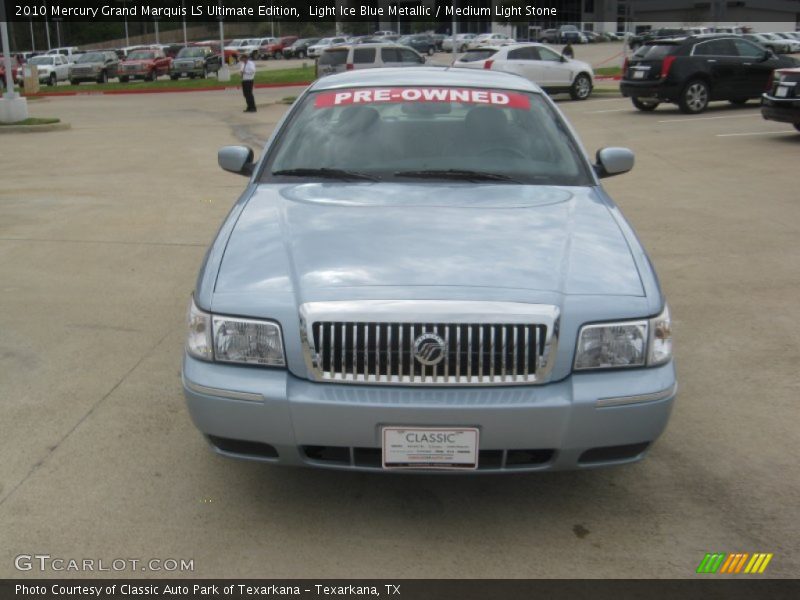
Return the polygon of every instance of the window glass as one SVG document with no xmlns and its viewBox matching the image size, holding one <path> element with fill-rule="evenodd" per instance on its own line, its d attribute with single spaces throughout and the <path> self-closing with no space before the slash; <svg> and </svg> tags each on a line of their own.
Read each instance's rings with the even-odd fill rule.
<svg viewBox="0 0 800 600">
<path fill-rule="evenodd" d="M 346 63 L 347 53 L 347 49 L 335 49 L 333 50 L 327 50 L 322 53 L 319 60 L 319 65 L 342 65 Z"/>
<path fill-rule="evenodd" d="M 355 48 L 353 55 L 354 56 L 353 61 L 356 64 L 370 64 L 375 62 L 376 50 L 375 48 Z"/>
<path fill-rule="evenodd" d="M 400 49 L 401 62 L 406 63 L 413 63 L 420 64 L 420 57 L 414 52 L 410 50 L 406 49 Z"/>
<path fill-rule="evenodd" d="M 544 47 L 538 48 L 540 60 L 557 62 L 561 62 L 561 56 L 548 48 Z"/>
<path fill-rule="evenodd" d="M 396 48 L 381 48 L 381 58 L 383 63 L 396 63 L 401 62 L 399 53 Z"/>
<path fill-rule="evenodd" d="M 465 53 L 458 59 L 462 62 L 475 62 L 488 59 L 495 54 L 495 50 L 485 49 L 476 49 L 472 50 L 469 50 Z"/>
<path fill-rule="evenodd" d="M 508 60 L 539 60 L 539 55 L 537 49 L 534 47 L 525 47 L 512 50 L 508 52 Z"/>
<path fill-rule="evenodd" d="M 733 42 L 738 52 L 739 56 L 749 58 L 760 58 L 765 53 L 762 49 L 755 45 L 745 40 L 738 39 Z"/>
</svg>

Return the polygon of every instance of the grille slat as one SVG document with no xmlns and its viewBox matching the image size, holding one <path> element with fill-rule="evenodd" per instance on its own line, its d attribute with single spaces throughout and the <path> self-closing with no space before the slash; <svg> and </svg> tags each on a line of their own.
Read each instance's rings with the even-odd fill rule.
<svg viewBox="0 0 800 600">
<path fill-rule="evenodd" d="M 402 323 L 335 321 L 314 322 L 311 328 L 314 361 L 320 380 L 359 383 L 442 385 L 535 383 L 537 379 L 541 354 L 546 348 L 547 326 L 540 324 L 432 323 Z M 433 365 L 424 365 L 415 357 L 415 342 L 422 334 L 436 334 L 444 341 L 440 361 Z"/>
</svg>

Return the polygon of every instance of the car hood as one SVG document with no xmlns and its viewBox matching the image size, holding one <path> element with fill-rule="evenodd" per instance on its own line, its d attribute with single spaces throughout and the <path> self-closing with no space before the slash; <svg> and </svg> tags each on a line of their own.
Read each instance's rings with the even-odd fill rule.
<svg viewBox="0 0 800 600">
<path fill-rule="evenodd" d="M 127 60 L 120 63 L 121 65 L 128 66 L 139 66 L 139 67 L 152 65 L 156 62 L 151 59 L 145 60 Z"/>
<path fill-rule="evenodd" d="M 537 290 L 567 294 L 644 295 L 641 280 L 626 237 L 597 188 L 500 185 L 357 183 L 310 183 L 295 185 L 261 184 L 243 208 L 231 233 L 217 275 L 215 293 L 293 292 L 301 299 L 322 297 L 325 289 L 376 286 L 451 286 Z"/>
</svg>

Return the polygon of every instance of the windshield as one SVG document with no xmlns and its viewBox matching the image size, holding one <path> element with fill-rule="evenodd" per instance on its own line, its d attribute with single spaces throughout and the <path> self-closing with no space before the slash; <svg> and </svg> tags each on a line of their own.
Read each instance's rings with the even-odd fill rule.
<svg viewBox="0 0 800 600">
<path fill-rule="evenodd" d="M 492 49 L 476 49 L 472 50 L 469 50 L 458 59 L 461 62 L 474 62 L 488 59 L 489 58 L 494 55 L 496 51 Z"/>
<path fill-rule="evenodd" d="M 541 95 L 501 90 L 439 87 L 342 89 L 309 94 L 291 118 L 270 154 L 262 176 L 262 181 L 295 180 L 297 176 L 405 181 L 442 179 L 464 183 L 490 180 L 549 185 L 592 185 L 584 161 L 560 118 Z"/>
<path fill-rule="evenodd" d="M 38 56 L 30 59 L 28 62 L 33 65 L 52 65 L 55 58 L 51 57 L 42 56 Z"/>
<path fill-rule="evenodd" d="M 204 49 L 195 47 L 196 48 L 184 48 L 180 50 L 176 57 L 179 58 L 203 57 L 205 52 Z"/>
<path fill-rule="evenodd" d="M 99 62 L 104 62 L 105 58 L 102 53 L 88 53 L 78 58 L 76 62 L 82 63 Z"/>
<path fill-rule="evenodd" d="M 329 44 L 331 43 L 333 38 L 323 38 L 317 43 L 320 45 Z"/>
<path fill-rule="evenodd" d="M 140 51 L 136 51 L 129 54 L 128 56 L 128 60 L 149 60 L 155 58 L 155 52 Z"/>
</svg>

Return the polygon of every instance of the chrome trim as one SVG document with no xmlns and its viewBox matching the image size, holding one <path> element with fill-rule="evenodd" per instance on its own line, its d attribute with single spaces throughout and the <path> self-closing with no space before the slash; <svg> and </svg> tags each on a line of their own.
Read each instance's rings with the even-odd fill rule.
<svg viewBox="0 0 800 600">
<path fill-rule="evenodd" d="M 671 397 L 677 393 L 677 382 L 667 389 L 652 393 L 628 396 L 601 398 L 596 401 L 596 406 L 601 408 L 626 405 L 659 401 Z"/>
<path fill-rule="evenodd" d="M 560 309 L 554 305 L 495 302 L 423 300 L 399 301 L 369 300 L 359 301 L 311 302 L 302 304 L 299 309 L 301 340 L 309 380 L 326 382 L 408 386 L 412 385 L 447 386 L 482 385 L 497 386 L 542 384 L 547 381 L 553 368 L 558 344 Z M 402 351 L 398 360 L 391 359 L 384 369 L 380 369 L 380 355 L 392 347 L 412 346 L 425 324 L 433 324 L 432 331 L 440 331 L 439 325 L 448 325 L 445 330 L 448 356 L 443 368 L 428 372 L 411 359 L 406 374 Z M 473 329 L 477 325 L 476 341 L 484 340 L 484 327 L 494 348 L 498 325 L 501 329 L 499 348 L 509 352 L 511 337 L 506 330 L 508 326 L 523 325 L 525 363 L 519 370 L 517 353 L 522 354 L 522 348 L 518 348 L 518 330 L 513 328 L 514 364 L 509 368 L 505 354 L 498 362 L 491 352 L 487 365 L 492 373 L 482 374 L 483 352 L 478 352 L 478 371 L 473 371 L 472 351 L 467 351 L 466 373 L 461 363 L 462 329 L 463 325 L 470 325 L 466 330 L 466 349 L 472 349 Z M 348 347 L 355 358 L 360 350 L 365 358 L 362 370 L 357 369 L 357 358 L 349 375 L 342 373 L 344 365 L 335 364 L 333 351 L 335 340 L 324 330 L 335 328 L 334 322 L 342 327 L 342 363 Z M 369 326 L 375 326 L 375 367 L 371 370 L 368 363 Z M 450 335 L 455 335 L 455 347 L 460 351 L 456 356 L 455 369 L 450 368 Z M 354 335 L 351 344 L 347 347 L 345 331 L 364 326 L 363 336 Z M 314 323 L 320 323 L 319 350 L 314 344 Z M 410 325 L 408 340 L 402 333 L 403 325 Z M 534 355 L 530 355 L 530 343 L 536 344 Z M 396 326 L 400 333 L 394 338 L 392 330 Z M 529 365 L 532 358 L 535 366 L 532 373 Z M 331 353 L 328 363 L 324 353 Z M 327 371 L 322 361 L 329 365 Z"/>
<path fill-rule="evenodd" d="M 229 399 L 256 402 L 263 402 L 264 398 L 261 394 L 246 392 L 242 392 L 210 387 L 201 385 L 188 380 L 184 379 L 184 385 L 190 390 L 197 393 L 207 395 L 225 398 Z"/>
</svg>

